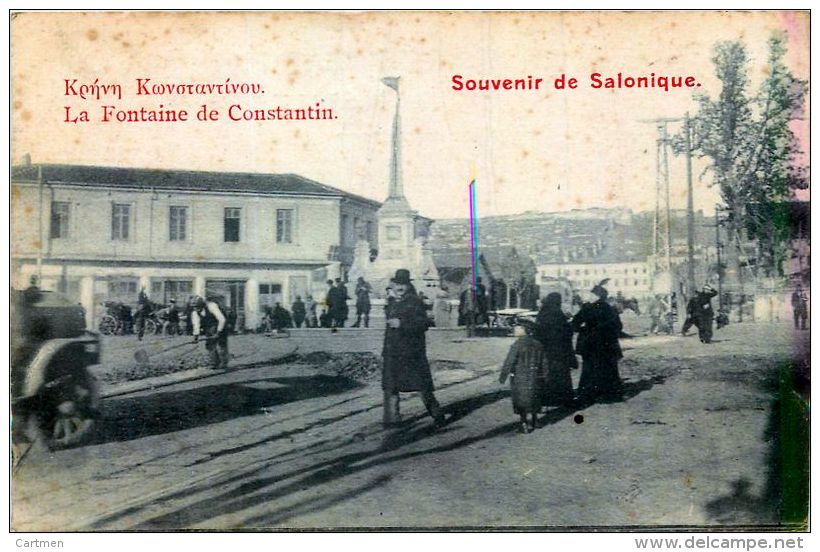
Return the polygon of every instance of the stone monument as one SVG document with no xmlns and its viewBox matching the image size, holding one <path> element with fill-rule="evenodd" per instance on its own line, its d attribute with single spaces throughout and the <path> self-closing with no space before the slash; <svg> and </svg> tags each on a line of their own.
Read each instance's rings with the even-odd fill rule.
<svg viewBox="0 0 820 552">
<path fill-rule="evenodd" d="M 421 216 L 411 208 L 404 194 L 401 161 L 401 143 L 399 77 L 387 77 L 381 81 L 396 92 L 396 106 L 392 131 L 392 143 L 388 195 L 378 213 L 378 253 L 375 259 L 371 260 L 370 247 L 364 236 L 360 236 L 355 248 L 354 259 L 348 274 L 348 280 L 353 286 L 360 275 L 373 286 L 373 311 L 370 317 L 383 315 L 382 305 L 388 283 L 398 269 L 406 269 L 410 271 L 415 288 L 433 300 L 439 292 L 439 275 L 433 260 L 432 253 L 427 244 L 431 220 Z"/>
</svg>

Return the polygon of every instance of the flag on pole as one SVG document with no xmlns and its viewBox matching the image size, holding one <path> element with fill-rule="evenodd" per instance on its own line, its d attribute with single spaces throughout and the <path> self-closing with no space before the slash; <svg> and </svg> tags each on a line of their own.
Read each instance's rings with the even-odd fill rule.
<svg viewBox="0 0 820 552">
<path fill-rule="evenodd" d="M 399 91 L 399 77 L 384 77 L 382 80 L 383 84 L 391 88 L 397 92 Z"/>
</svg>

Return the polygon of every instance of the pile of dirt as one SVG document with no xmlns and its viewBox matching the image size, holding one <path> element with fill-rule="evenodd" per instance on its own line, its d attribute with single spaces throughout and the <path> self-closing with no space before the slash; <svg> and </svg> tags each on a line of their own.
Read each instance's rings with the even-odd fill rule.
<svg viewBox="0 0 820 552">
<path fill-rule="evenodd" d="M 331 373 L 358 381 L 370 381 L 378 379 L 381 375 L 382 358 L 372 352 L 351 352 L 331 353 L 320 351 L 297 356 L 294 362 L 309 364 L 326 373 Z"/>
<path fill-rule="evenodd" d="M 180 356 L 168 356 L 156 358 L 150 358 L 144 363 L 134 362 L 108 369 L 104 372 L 97 375 L 98 380 L 107 383 L 134 381 L 190 370 L 209 365 L 210 361 L 208 353 L 202 349 Z"/>
<path fill-rule="evenodd" d="M 383 360 L 380 356 L 370 352 L 353 352 L 331 353 L 320 351 L 295 356 L 293 362 L 312 365 L 322 372 L 350 378 L 357 381 L 366 382 L 377 380 L 381 377 Z M 432 372 L 450 370 L 465 369 L 465 364 L 459 361 L 445 360 L 432 360 L 430 363 Z"/>
</svg>

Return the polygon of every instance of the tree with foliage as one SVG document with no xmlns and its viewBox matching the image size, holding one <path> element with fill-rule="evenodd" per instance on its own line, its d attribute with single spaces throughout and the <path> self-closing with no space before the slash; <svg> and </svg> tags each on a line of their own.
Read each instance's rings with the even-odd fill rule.
<svg viewBox="0 0 820 552">
<path fill-rule="evenodd" d="M 726 271 L 728 288 L 743 292 L 741 265 L 745 253 L 742 249 L 742 229 L 751 229 L 759 239 L 758 259 L 754 267 L 755 273 L 762 267 L 768 274 L 782 262 L 789 233 L 789 226 L 786 203 L 795 187 L 805 187 L 805 174 L 796 165 L 799 148 L 790 124 L 802 114 L 807 82 L 796 79 L 790 72 L 783 60 L 786 51 L 782 34 L 775 34 L 769 41 L 768 73 L 756 96 L 749 97 L 748 60 L 745 48 L 741 42 L 721 42 L 715 45 L 712 61 L 722 86 L 719 96 L 714 99 L 706 95 L 698 95 L 699 111 L 694 119 L 696 134 L 694 153 L 709 160 L 708 168 L 713 174 L 713 184 L 719 187 L 726 211 Z"/>
<path fill-rule="evenodd" d="M 759 151 L 754 158 L 750 207 L 747 211 L 747 225 L 753 232 L 758 241 L 758 267 L 766 271 L 767 276 L 780 275 L 787 252 L 787 244 L 790 237 L 790 212 L 788 201 L 794 189 L 807 187 L 806 171 L 799 163 L 800 148 L 792 128 L 792 122 L 802 117 L 806 83 L 798 80 L 789 72 L 783 60 L 786 52 L 783 35 L 777 34 L 769 40 L 768 76 L 762 86 L 757 101 L 761 122 Z"/>
</svg>

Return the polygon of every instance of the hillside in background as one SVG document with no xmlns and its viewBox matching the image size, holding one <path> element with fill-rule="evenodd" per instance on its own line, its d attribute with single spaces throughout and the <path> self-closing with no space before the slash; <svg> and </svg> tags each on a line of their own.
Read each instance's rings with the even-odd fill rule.
<svg viewBox="0 0 820 552">
<path fill-rule="evenodd" d="M 529 213 L 481 218 L 478 224 L 479 248 L 514 247 L 520 253 L 530 256 L 536 264 L 643 261 L 652 254 L 653 212 L 633 213 L 625 208 L 607 209 L 596 208 L 552 213 Z M 469 219 L 446 219 L 436 221 L 431 227 L 430 244 L 436 256 L 447 252 L 470 249 Z M 687 232 L 685 210 L 672 211 L 672 254 L 685 254 Z M 695 215 L 695 245 L 697 250 L 714 245 L 714 228 L 707 226 L 712 222 L 698 211 Z"/>
</svg>

